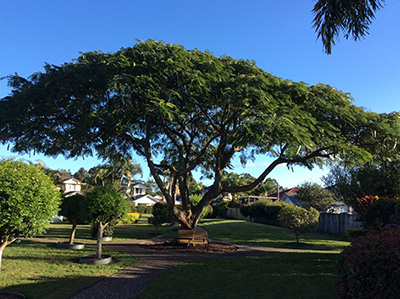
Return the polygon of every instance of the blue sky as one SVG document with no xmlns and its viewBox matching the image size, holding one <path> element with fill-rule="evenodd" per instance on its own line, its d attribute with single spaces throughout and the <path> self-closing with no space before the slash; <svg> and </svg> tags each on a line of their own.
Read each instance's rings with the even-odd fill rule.
<svg viewBox="0 0 400 299">
<path fill-rule="evenodd" d="M 324 54 L 321 42 L 317 38 L 311 23 L 313 18 L 311 11 L 315 1 L 237 0 L 222 1 L 210 0 L 150 0 L 144 1 L 128 0 L 116 1 L 72 0 L 56 1 L 52 0 L 22 1 L 1 0 L 0 5 L 0 78 L 16 72 L 22 76 L 28 76 L 37 71 L 42 71 L 45 62 L 58 65 L 78 57 L 80 52 L 93 51 L 114 52 L 122 48 L 134 45 L 137 39 L 154 39 L 180 44 L 189 49 L 211 50 L 216 56 L 225 55 L 240 59 L 254 60 L 264 70 L 282 78 L 314 84 L 321 83 L 328 84 L 352 95 L 356 104 L 374 112 L 387 113 L 399 110 L 400 90 L 400 62 L 399 55 L 400 1 L 388 0 L 385 8 L 378 12 L 366 39 L 356 42 L 340 37 L 331 55 Z M 73 173 L 83 166 L 87 169 L 100 163 L 96 158 L 71 160 L 47 158 L 39 155 L 21 156 L 8 152 L 6 146 L 0 146 L 0 156 L 25 158 L 34 161 L 41 158 L 48 167 L 55 169 L 70 169 Z M 276 178 L 284 186 L 291 187 L 306 181 L 318 182 L 320 177 L 328 171 L 316 169 L 311 172 L 302 168 L 295 168 L 293 173 L 282 166 L 272 172 L 271 177 Z M 235 162 L 235 172 L 247 172 L 257 176 L 269 161 L 266 157 L 258 157 L 254 164 L 250 164 L 244 169 Z M 0 99 L 10 92 L 4 79 L 0 84 Z M 144 161 L 137 159 L 145 171 L 144 179 L 148 179 L 148 172 Z"/>
</svg>

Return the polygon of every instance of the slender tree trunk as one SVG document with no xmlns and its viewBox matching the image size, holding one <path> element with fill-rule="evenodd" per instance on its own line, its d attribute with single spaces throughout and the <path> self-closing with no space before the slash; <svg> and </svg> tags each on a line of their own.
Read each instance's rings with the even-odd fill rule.
<svg viewBox="0 0 400 299">
<path fill-rule="evenodd" d="M 97 240 L 97 248 L 96 255 L 97 259 L 101 259 L 102 255 L 102 241 L 104 228 L 105 228 L 107 224 L 103 225 L 100 221 L 98 225 Z"/>
<path fill-rule="evenodd" d="M 69 245 L 73 245 L 74 244 L 74 240 L 77 227 L 77 223 L 73 223 L 71 232 L 69 241 Z"/>
<path fill-rule="evenodd" d="M 296 230 L 295 232 L 296 240 L 297 244 L 299 244 L 299 234 Z"/>
<path fill-rule="evenodd" d="M 0 271 L 1 273 L 1 269 L 2 255 L 3 251 L 6 246 L 10 244 L 14 241 L 16 240 L 14 239 L 10 241 L 7 241 L 8 237 L 5 242 L 1 243 L 0 244 Z"/>
<path fill-rule="evenodd" d="M 0 273 L 1 271 L 1 267 L 2 255 L 3 251 L 4 250 L 0 249 Z"/>
</svg>

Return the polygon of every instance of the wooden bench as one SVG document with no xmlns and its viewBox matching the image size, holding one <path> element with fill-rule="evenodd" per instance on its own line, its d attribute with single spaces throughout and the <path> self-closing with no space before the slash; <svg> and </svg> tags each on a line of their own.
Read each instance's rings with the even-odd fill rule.
<svg viewBox="0 0 400 299">
<path fill-rule="evenodd" d="M 199 245 L 203 245 L 207 247 L 208 247 L 208 232 L 204 230 L 197 230 L 179 229 L 178 232 L 177 242 L 180 244 L 187 244 L 187 246 L 194 245 L 192 246 Z"/>
</svg>

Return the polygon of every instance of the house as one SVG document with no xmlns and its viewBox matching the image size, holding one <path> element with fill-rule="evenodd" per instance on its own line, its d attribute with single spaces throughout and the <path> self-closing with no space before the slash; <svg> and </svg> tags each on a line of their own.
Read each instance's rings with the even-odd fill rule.
<svg viewBox="0 0 400 299">
<path fill-rule="evenodd" d="M 300 189 L 296 187 L 293 188 L 281 191 L 277 193 L 271 194 L 270 197 L 275 198 L 275 201 L 285 202 L 286 203 L 295 205 L 300 206 L 298 199 L 296 197 L 297 191 Z"/>
<path fill-rule="evenodd" d="M 148 206 L 152 206 L 159 201 L 153 197 L 153 196 L 145 194 L 137 194 L 139 195 L 132 196 L 129 200 L 135 204 L 135 206 L 142 205 Z"/>
<path fill-rule="evenodd" d="M 64 191 L 63 193 L 66 197 L 74 195 L 78 193 L 80 194 L 81 193 L 82 183 L 78 180 L 74 178 L 69 178 L 64 180 L 63 181 L 63 187 Z"/>
<path fill-rule="evenodd" d="M 279 199 L 277 201 L 283 202 L 289 204 L 295 205 L 296 206 L 303 207 L 301 202 L 297 197 L 297 191 L 300 189 L 296 187 L 275 194 L 271 195 L 272 196 L 276 197 Z M 337 214 L 342 213 L 348 213 L 349 211 L 349 206 L 348 206 L 343 203 L 338 201 L 332 206 L 328 208 L 328 209 L 324 212 Z"/>
</svg>

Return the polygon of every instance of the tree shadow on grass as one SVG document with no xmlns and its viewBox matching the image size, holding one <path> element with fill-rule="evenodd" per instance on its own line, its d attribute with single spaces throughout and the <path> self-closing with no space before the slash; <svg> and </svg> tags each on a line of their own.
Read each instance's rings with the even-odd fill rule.
<svg viewBox="0 0 400 299">
<path fill-rule="evenodd" d="M 1 289 L 1 291 L 8 292 L 15 292 L 23 294 L 28 298 L 70 298 L 74 295 L 80 292 L 101 280 L 105 277 L 63 277 L 57 278 L 42 276 L 42 277 L 31 279 L 31 282 L 6 287 Z"/>
</svg>

